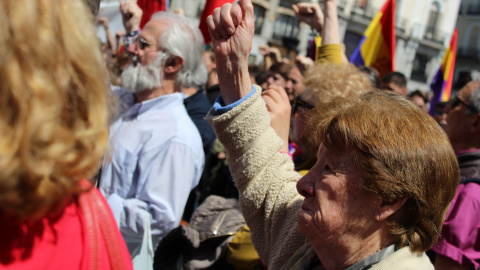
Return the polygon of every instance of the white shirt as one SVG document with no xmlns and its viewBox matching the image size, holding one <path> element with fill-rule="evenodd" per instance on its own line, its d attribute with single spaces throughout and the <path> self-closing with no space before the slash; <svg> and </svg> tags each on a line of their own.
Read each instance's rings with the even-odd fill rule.
<svg viewBox="0 0 480 270">
<path fill-rule="evenodd" d="M 171 94 L 134 104 L 133 94 L 125 94 L 123 89 L 114 89 L 114 94 L 120 96 L 123 110 L 119 118 L 110 126 L 110 140 L 111 154 L 104 159 L 99 189 L 106 198 L 118 223 L 130 253 L 141 243 L 144 231 L 144 224 L 151 224 L 153 247 L 171 230 L 179 225 L 189 193 L 198 183 L 203 170 L 204 162 L 204 156 L 201 138 L 197 129 L 189 117 L 183 104 L 184 95 L 180 93 Z"/>
</svg>

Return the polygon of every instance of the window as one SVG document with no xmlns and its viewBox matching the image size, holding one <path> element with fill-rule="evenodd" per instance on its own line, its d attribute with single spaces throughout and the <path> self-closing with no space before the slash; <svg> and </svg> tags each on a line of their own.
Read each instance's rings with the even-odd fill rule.
<svg viewBox="0 0 480 270">
<path fill-rule="evenodd" d="M 255 34 L 261 34 L 263 23 L 265 16 L 265 12 L 266 12 L 265 8 L 256 4 L 253 4 L 254 10 L 254 18 L 255 30 Z"/>
<path fill-rule="evenodd" d="M 467 14 L 472 15 L 479 15 L 480 13 L 480 3 L 479 5 L 478 0 L 472 0 L 470 4 L 468 6 Z"/>
<path fill-rule="evenodd" d="M 473 26 L 470 32 L 469 39 L 469 41 L 468 48 L 472 48 L 472 49 L 476 48 L 478 43 L 479 43 L 479 26 Z"/>
<path fill-rule="evenodd" d="M 296 17 L 285 14 L 278 14 L 278 15 L 274 23 L 274 27 L 273 38 L 276 39 L 280 39 L 284 37 L 296 37 L 297 35 L 299 30 L 298 21 Z"/>
<path fill-rule="evenodd" d="M 362 35 L 347 31 L 345 34 L 344 40 L 345 48 L 345 53 L 347 57 L 350 57 L 353 52 L 354 52 L 360 41 L 362 37 Z"/>
<path fill-rule="evenodd" d="M 418 53 L 417 53 L 414 60 L 413 65 L 412 72 L 410 78 L 411 79 L 420 82 L 426 83 L 427 78 L 426 73 L 427 75 L 427 67 L 429 60 L 430 62 L 430 57 L 426 55 Z"/>
<path fill-rule="evenodd" d="M 297 3 L 299 1 L 293 0 L 280 0 L 279 6 L 281 7 L 290 8 L 292 7 L 292 5 Z"/>
<path fill-rule="evenodd" d="M 439 16 L 439 6 L 438 2 L 433 2 L 435 3 L 432 3 L 429 15 L 426 29 L 425 34 L 425 38 L 431 40 L 436 38 L 437 33 L 437 28 Z"/>
</svg>

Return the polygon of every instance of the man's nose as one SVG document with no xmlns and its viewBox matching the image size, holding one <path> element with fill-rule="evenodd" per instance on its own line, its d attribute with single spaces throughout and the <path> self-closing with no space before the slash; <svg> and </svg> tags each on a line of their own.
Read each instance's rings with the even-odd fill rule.
<svg viewBox="0 0 480 270">
<path fill-rule="evenodd" d="M 133 42 L 129 44 L 127 50 L 129 54 L 133 55 L 137 55 L 138 51 L 137 47 L 137 43 L 135 42 Z"/>
<path fill-rule="evenodd" d="M 286 86 L 290 88 L 292 88 L 293 84 L 292 80 L 290 79 L 289 78 L 286 82 Z"/>
</svg>

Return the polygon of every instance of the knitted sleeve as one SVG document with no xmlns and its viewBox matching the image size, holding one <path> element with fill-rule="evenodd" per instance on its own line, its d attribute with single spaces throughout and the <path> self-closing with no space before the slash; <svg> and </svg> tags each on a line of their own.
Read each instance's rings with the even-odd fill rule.
<svg viewBox="0 0 480 270">
<path fill-rule="evenodd" d="M 296 189 L 296 183 L 301 177 L 294 169 L 293 162 L 288 154 L 279 152 L 283 143 L 270 126 L 270 118 L 264 102 L 260 95 L 262 89 L 257 86 L 254 94 L 228 112 L 218 115 L 212 109 L 206 118 L 213 126 L 218 138 L 223 144 L 227 153 L 228 162 L 232 175 L 239 190 L 242 211 L 247 223 L 251 230 L 252 240 L 263 262 L 271 269 L 280 269 L 296 250 L 305 243 L 305 239 L 299 232 L 297 222 L 297 213 L 303 201 L 303 197 L 299 195 Z"/>
</svg>

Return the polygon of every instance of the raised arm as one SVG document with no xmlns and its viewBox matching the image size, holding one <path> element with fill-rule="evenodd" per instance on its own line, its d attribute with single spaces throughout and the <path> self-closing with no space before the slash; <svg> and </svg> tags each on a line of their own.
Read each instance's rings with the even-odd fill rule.
<svg viewBox="0 0 480 270">
<path fill-rule="evenodd" d="M 105 31 L 107 43 L 108 48 L 111 50 L 112 54 L 116 55 L 116 49 L 112 35 L 109 28 L 109 22 L 107 17 L 99 17 L 98 19 L 98 23 L 103 26 Z"/>
<path fill-rule="evenodd" d="M 142 9 L 140 8 L 136 2 L 136 0 L 126 0 L 125 2 L 121 1 L 120 2 L 120 11 L 122 15 L 122 19 L 124 27 L 127 33 L 127 34 L 135 31 L 140 30 L 140 24 L 143 13 Z"/>
<path fill-rule="evenodd" d="M 319 33 L 323 33 L 324 23 L 324 15 L 318 3 L 299 3 L 291 6 L 294 11 L 297 18 L 308 25 Z"/>
<path fill-rule="evenodd" d="M 324 0 L 324 12 L 325 16 L 324 21 L 324 28 L 322 34 L 322 45 L 333 44 L 340 44 L 340 40 L 338 23 L 337 6 L 336 0 Z"/>
<path fill-rule="evenodd" d="M 220 8 L 216 8 L 213 14 L 207 18 L 207 25 L 211 36 L 216 57 L 218 78 L 222 97 L 226 105 L 233 103 L 245 96 L 252 91 L 251 83 L 248 68 L 248 57 L 251 49 L 254 32 L 254 19 L 253 6 L 250 0 L 235 1 L 233 4 L 225 4 Z"/>
</svg>

